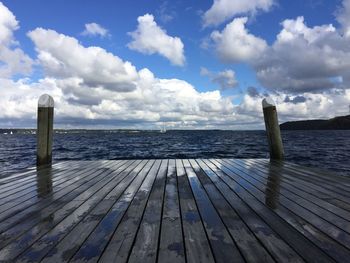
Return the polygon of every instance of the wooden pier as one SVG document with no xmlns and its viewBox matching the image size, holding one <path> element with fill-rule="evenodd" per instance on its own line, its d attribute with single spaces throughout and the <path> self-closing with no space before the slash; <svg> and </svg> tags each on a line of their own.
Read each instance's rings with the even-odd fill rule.
<svg viewBox="0 0 350 263">
<path fill-rule="evenodd" d="M 54 164 L 50 167 L 29 170 L 0 179 L 0 262 L 198 262 L 350 262 L 350 179 L 281 161 L 271 161 L 264 159 L 218 159 L 172 160 L 68 161 Z"/>
</svg>

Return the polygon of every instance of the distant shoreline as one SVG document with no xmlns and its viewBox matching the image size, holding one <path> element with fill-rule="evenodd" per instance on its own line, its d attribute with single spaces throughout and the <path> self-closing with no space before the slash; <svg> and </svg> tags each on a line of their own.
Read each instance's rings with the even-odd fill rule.
<svg viewBox="0 0 350 263">
<path fill-rule="evenodd" d="M 341 116 L 329 119 L 304 120 L 298 121 L 291 121 L 280 124 L 281 130 L 305 130 L 303 131 L 312 130 L 350 130 L 350 115 L 345 116 Z M 117 133 L 122 133 L 155 132 L 159 132 L 161 129 L 119 129 L 115 128 L 107 129 L 93 129 L 73 128 L 67 129 L 59 128 L 54 130 L 55 134 L 66 133 L 87 133 L 94 132 Z M 18 133 L 23 134 L 35 134 L 37 128 L 0 128 L 0 134 L 10 134 L 11 132 L 14 134 Z M 256 131 L 265 131 L 264 129 L 250 130 L 240 130 L 218 129 L 167 129 L 167 132 L 176 131 L 218 131 L 222 132 L 229 131 L 245 132 Z"/>
<path fill-rule="evenodd" d="M 348 116 L 341 116 L 329 119 L 323 120 L 310 120 L 294 121 L 286 122 L 280 125 L 281 130 L 350 130 L 350 115 L 346 115 Z"/>
<path fill-rule="evenodd" d="M 111 132 L 120 133 L 127 132 L 125 133 L 140 132 L 160 132 L 160 129 L 54 129 L 55 134 L 56 133 L 76 133 L 87 132 L 85 133 L 94 132 L 104 132 L 108 133 Z M 247 132 L 264 131 L 263 129 L 255 130 L 239 130 L 217 129 L 170 129 L 166 131 L 169 132 L 186 131 L 199 131 L 197 132 L 204 131 L 215 131 L 226 132 L 224 131 L 230 132 L 234 131 Z M 12 132 L 15 134 L 16 133 L 27 133 L 36 132 L 36 128 L 0 128 L 0 134 Z"/>
</svg>

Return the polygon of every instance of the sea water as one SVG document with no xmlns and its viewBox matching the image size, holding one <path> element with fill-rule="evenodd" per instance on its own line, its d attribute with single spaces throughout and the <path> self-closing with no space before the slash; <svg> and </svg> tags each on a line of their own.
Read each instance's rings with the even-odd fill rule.
<svg viewBox="0 0 350 263">
<path fill-rule="evenodd" d="M 53 157 L 53 163 L 65 160 L 98 160 L 131 159 L 170 158 L 268 158 L 269 154 L 265 131 L 168 131 L 164 134 L 157 131 L 126 131 L 107 130 L 103 131 L 62 131 L 54 134 Z M 282 131 L 286 160 L 298 164 L 330 170 L 345 176 L 350 176 L 350 131 Z M 21 132 L 12 134 L 0 134 L 0 177 L 35 165 L 36 157 L 36 135 Z"/>
</svg>

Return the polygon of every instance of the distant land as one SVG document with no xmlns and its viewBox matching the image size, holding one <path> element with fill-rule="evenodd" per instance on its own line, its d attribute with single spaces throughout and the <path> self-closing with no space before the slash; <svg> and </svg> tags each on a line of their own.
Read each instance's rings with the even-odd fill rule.
<svg viewBox="0 0 350 263">
<path fill-rule="evenodd" d="M 280 125 L 281 130 L 350 130 L 350 115 L 345 116 L 341 116 L 326 120 L 324 119 L 311 120 L 293 121 L 286 122 Z M 54 134 L 90 133 L 94 133 L 98 132 L 107 133 L 129 133 L 152 132 L 159 132 L 159 129 L 150 130 L 134 129 L 54 129 Z M 36 129 L 32 128 L 0 128 L 0 134 L 36 134 Z M 227 130 L 214 129 L 208 131 L 225 131 Z M 204 131 L 202 130 L 195 130 L 198 131 Z M 176 130 L 181 132 L 182 130 Z M 184 132 L 188 130 L 183 130 Z"/>
<path fill-rule="evenodd" d="M 341 116 L 326 120 L 318 119 L 320 120 L 312 120 L 294 121 L 286 122 L 280 125 L 281 130 L 350 130 L 350 115 L 346 115 L 348 116 Z"/>
</svg>

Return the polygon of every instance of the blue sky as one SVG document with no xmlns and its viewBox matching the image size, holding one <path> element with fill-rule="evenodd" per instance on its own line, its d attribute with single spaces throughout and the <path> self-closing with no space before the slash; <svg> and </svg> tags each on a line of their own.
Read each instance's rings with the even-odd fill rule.
<svg viewBox="0 0 350 263">
<path fill-rule="evenodd" d="M 350 4 L 348 0 L 327 1 L 317 0 L 278 0 L 248 0 L 244 2 L 236 0 L 205 0 L 149 1 L 143 0 L 127 1 L 66 1 L 12 0 L 2 2 L 2 11 L 4 19 L 0 20 L 0 36 L 6 32 L 11 32 L 0 44 L 0 70 L 2 64 L 4 73 L 0 71 L 1 90 L 6 107 L 0 115 L 0 126 L 27 127 L 35 125 L 35 98 L 42 93 L 50 93 L 57 102 L 57 125 L 64 127 L 156 128 L 164 123 L 171 128 L 212 128 L 237 129 L 259 129 L 263 125 L 260 106 L 261 99 L 267 95 L 271 96 L 279 107 L 282 121 L 309 118 L 324 118 L 346 114 L 350 100 L 348 78 L 350 67 L 345 60 L 350 53 L 347 47 L 350 42 L 347 32 L 349 24 Z M 102 79 L 128 67 L 117 64 L 114 58 L 130 63 L 134 69 L 109 80 Z M 92 46 L 101 48 L 102 52 L 114 56 L 110 62 L 101 61 L 101 57 L 92 50 Z M 21 51 L 27 62 L 11 60 L 9 52 Z M 154 76 L 147 87 L 143 86 L 145 74 L 144 68 Z M 15 113 L 11 107 L 20 103 L 24 106 L 20 113 Z M 98 26 L 99 34 L 87 29 L 89 24 Z M 82 55 L 73 56 L 77 47 Z M 5 50 L 7 55 L 1 55 L 1 44 Z M 108 107 L 114 109 L 114 114 L 106 112 Z M 60 38 L 68 41 L 60 47 Z M 70 59 L 83 60 L 72 64 Z M 89 69 L 82 70 L 87 64 Z M 61 65 L 59 70 L 55 64 Z"/>
</svg>

